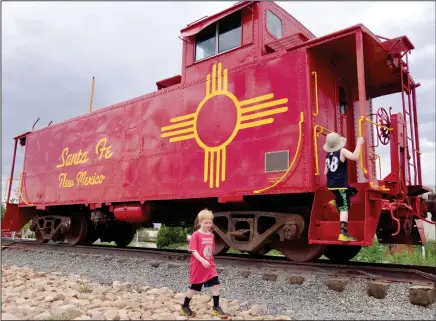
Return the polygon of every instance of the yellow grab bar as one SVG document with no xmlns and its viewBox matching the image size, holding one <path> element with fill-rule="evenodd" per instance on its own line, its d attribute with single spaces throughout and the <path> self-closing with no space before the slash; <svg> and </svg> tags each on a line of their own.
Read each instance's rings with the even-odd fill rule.
<svg viewBox="0 0 436 321">
<path fill-rule="evenodd" d="M 370 187 L 375 189 L 379 189 L 383 191 L 388 191 L 391 190 L 384 185 L 380 186 L 376 186 L 373 182 L 370 182 Z"/>
<path fill-rule="evenodd" d="M 382 125 L 379 123 L 374 122 L 368 119 L 365 119 L 366 121 L 380 127 L 390 131 L 392 131 L 392 128 L 387 127 L 383 125 Z"/>
<path fill-rule="evenodd" d="M 369 122 L 370 123 L 387 130 L 392 131 L 392 128 L 387 127 L 379 123 L 374 122 L 368 119 L 363 116 L 361 116 L 359 120 L 359 128 L 358 126 L 359 132 L 359 137 L 363 137 L 362 134 L 362 125 L 363 121 Z M 365 174 L 369 173 L 368 172 L 366 168 L 364 168 L 363 163 L 363 147 L 360 154 L 360 166 L 364 173 Z M 379 159 L 380 163 L 380 157 L 376 154 L 375 154 Z M 381 164 L 380 166 L 380 174 L 381 172 Z"/>
<path fill-rule="evenodd" d="M 289 172 L 294 165 L 295 162 L 299 153 L 302 137 L 302 124 L 304 121 L 304 113 L 302 112 L 300 113 L 299 130 L 299 137 L 297 146 L 296 151 L 294 155 L 294 157 L 289 167 L 285 173 L 284 173 L 280 179 L 279 179 L 273 184 L 269 186 L 262 189 L 256 190 L 252 193 L 257 194 L 258 194 L 270 189 L 274 187 L 281 182 L 284 178 Z"/>
<path fill-rule="evenodd" d="M 363 149 L 362 147 L 360 154 L 360 166 L 364 173 L 365 174 L 369 173 L 368 172 L 367 169 L 364 168 L 363 163 Z M 361 116 L 359 120 L 358 129 L 359 133 L 359 137 L 363 137 L 362 134 L 362 124 L 365 119 L 364 116 Z"/>
<path fill-rule="evenodd" d="M 314 115 L 312 116 L 317 116 L 318 114 L 319 109 L 318 108 L 318 93 L 317 86 L 318 88 L 317 83 L 317 74 L 316 72 L 312 72 L 312 75 L 316 76 L 315 77 L 315 94 L 316 108 L 316 112 L 312 114 Z"/>
<path fill-rule="evenodd" d="M 324 131 L 330 132 L 331 133 L 332 131 L 320 125 L 315 125 L 314 128 L 314 142 L 315 160 L 315 176 L 316 176 L 320 175 L 319 171 L 318 156 L 318 148 L 317 139 L 323 132 Z M 318 128 L 322 129 L 318 132 Z"/>
<path fill-rule="evenodd" d="M 21 184 L 22 185 L 23 178 L 24 174 L 23 176 L 23 170 L 20 175 L 19 183 L 18 188 L 18 192 L 21 200 L 27 205 L 33 205 L 30 201 L 30 199 L 28 203 L 23 196 L 22 192 L 22 188 Z"/>
</svg>

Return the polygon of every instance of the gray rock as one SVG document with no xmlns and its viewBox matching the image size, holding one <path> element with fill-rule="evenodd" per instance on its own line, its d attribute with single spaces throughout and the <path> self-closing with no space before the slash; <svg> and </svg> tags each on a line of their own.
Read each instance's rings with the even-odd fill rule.
<svg viewBox="0 0 436 321">
<path fill-rule="evenodd" d="M 413 304 L 409 301 L 409 284 L 393 283 L 389 285 L 389 289 L 383 301 L 367 295 L 367 280 L 357 279 L 350 279 L 342 292 L 331 291 L 326 285 L 326 277 L 319 275 L 305 276 L 304 282 L 298 286 L 289 284 L 289 276 L 279 276 L 275 282 L 262 280 L 263 271 L 254 269 L 245 277 L 240 275 L 240 271 L 247 271 L 247 269 L 231 266 L 220 277 L 221 286 L 220 297 L 239 301 L 228 305 L 229 309 L 237 304 L 243 309 L 247 309 L 256 304 L 266 307 L 265 314 L 295 319 L 332 320 L 434 320 L 436 305 L 435 301 L 426 307 Z M 105 260 L 106 256 L 82 258 L 65 255 L 62 250 L 57 251 L 25 252 L 17 250 L 2 251 L 2 264 L 33 268 L 37 272 L 49 274 L 54 271 L 61 271 L 66 277 L 70 274 L 106 285 L 112 288 L 114 281 L 120 281 L 116 285 L 122 286 L 123 283 L 129 283 L 141 290 L 141 296 L 145 297 L 151 288 L 167 288 L 176 293 L 186 293 L 189 277 L 189 262 L 179 263 L 176 267 L 168 268 L 167 262 L 163 261 L 153 267 L 149 264 L 138 264 L 137 258 L 129 258 L 123 263 L 118 262 L 116 257 L 110 260 Z M 119 298 L 99 297 L 109 293 L 102 293 L 95 286 L 93 294 L 97 300 L 114 302 Z M 94 320 L 103 318 L 103 312 L 96 310 L 87 314 Z M 2 288 L 2 292 L 15 293 L 15 289 Z M 205 289 L 202 294 L 211 295 L 211 289 Z M 13 314 L 14 311 L 4 311 Z M 235 319 L 244 315 L 237 315 Z"/>
</svg>

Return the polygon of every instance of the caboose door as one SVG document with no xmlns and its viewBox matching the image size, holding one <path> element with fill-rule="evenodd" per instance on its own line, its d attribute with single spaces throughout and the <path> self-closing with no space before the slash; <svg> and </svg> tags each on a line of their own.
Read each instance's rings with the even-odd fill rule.
<svg viewBox="0 0 436 321">
<path fill-rule="evenodd" d="M 350 151 L 354 151 L 356 140 L 354 129 L 354 123 L 353 125 L 354 115 L 353 104 L 350 98 L 351 97 L 349 88 L 343 84 L 339 84 L 337 87 L 337 130 L 340 135 L 347 138 L 347 142 L 345 148 L 349 149 Z M 356 168 L 352 166 L 348 166 L 348 172 L 349 182 L 357 182 L 357 173 Z"/>
</svg>

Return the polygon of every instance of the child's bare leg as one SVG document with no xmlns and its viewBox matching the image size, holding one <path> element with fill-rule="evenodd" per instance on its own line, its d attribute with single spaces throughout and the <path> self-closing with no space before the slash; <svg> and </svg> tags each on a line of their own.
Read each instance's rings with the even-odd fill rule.
<svg viewBox="0 0 436 321">
<path fill-rule="evenodd" d="M 348 226 L 348 212 L 349 206 L 347 196 L 345 191 L 339 191 L 343 201 L 343 205 L 339 207 L 340 215 L 340 231 L 339 240 L 344 241 L 355 241 L 356 239 L 348 233 L 347 224 Z"/>
<path fill-rule="evenodd" d="M 214 304 L 213 305 L 212 314 L 220 317 L 224 319 L 228 318 L 229 315 L 223 311 L 219 305 L 219 294 L 220 286 L 219 284 L 217 285 L 212 286 L 212 290 L 213 300 Z"/>
<path fill-rule="evenodd" d="M 219 305 L 219 295 L 220 285 L 214 285 L 212 288 L 212 292 L 214 304 L 214 307 L 218 307 Z"/>
<path fill-rule="evenodd" d="M 188 289 L 187 294 L 186 292 L 186 296 L 190 299 L 192 299 L 192 298 L 196 291 L 191 289 Z"/>
<path fill-rule="evenodd" d="M 348 211 L 341 211 L 340 214 L 340 221 L 343 222 L 348 222 Z"/>
<path fill-rule="evenodd" d="M 192 298 L 196 291 L 192 289 L 188 289 L 183 305 L 183 307 L 189 307 L 190 302 Z"/>
<path fill-rule="evenodd" d="M 196 315 L 195 312 L 192 311 L 189 306 L 191 300 L 196 291 L 192 289 L 188 289 L 185 299 L 180 311 L 182 315 L 184 315 L 188 317 L 193 317 Z"/>
</svg>

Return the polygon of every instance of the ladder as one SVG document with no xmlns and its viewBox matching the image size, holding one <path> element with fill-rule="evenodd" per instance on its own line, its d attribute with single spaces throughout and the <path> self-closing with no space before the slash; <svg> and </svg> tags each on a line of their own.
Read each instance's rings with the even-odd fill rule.
<svg viewBox="0 0 436 321">
<path fill-rule="evenodd" d="M 408 54 L 407 50 L 405 54 L 406 62 L 405 62 L 400 58 L 399 66 L 400 68 L 401 88 L 402 104 L 404 119 L 404 132 L 406 139 L 406 154 L 408 159 L 405 176 L 407 186 L 408 185 L 421 185 L 422 183 L 419 144 L 418 125 L 417 118 L 415 85 L 410 75 L 408 63 Z M 412 167 L 413 169 L 413 182 L 412 179 Z M 409 128 L 410 130 L 410 136 L 409 133 Z"/>
<path fill-rule="evenodd" d="M 416 102 L 416 94 L 415 90 L 420 84 L 415 84 L 410 74 L 408 58 L 408 54 L 415 48 L 406 35 L 404 35 L 392 39 L 376 36 L 383 41 L 381 43 L 388 53 L 389 58 L 391 63 L 400 69 L 402 103 L 404 119 L 404 132 L 406 139 L 406 151 L 407 163 L 405 167 L 406 173 L 403 173 L 405 181 L 407 185 L 422 185 L 420 154 Z M 414 170 L 413 174 L 413 183 L 411 168 Z M 410 129 L 410 136 L 408 129 Z M 405 56 L 405 62 L 403 59 Z"/>
</svg>

